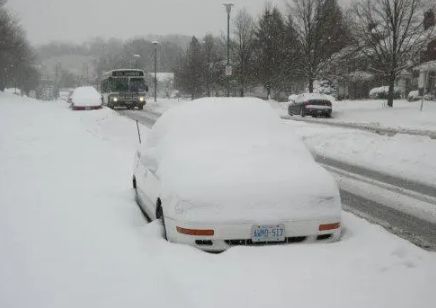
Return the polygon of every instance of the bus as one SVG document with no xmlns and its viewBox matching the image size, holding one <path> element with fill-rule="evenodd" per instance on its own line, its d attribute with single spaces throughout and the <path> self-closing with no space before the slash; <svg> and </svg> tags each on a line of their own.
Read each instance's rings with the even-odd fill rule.
<svg viewBox="0 0 436 308">
<path fill-rule="evenodd" d="M 148 91 L 148 87 L 145 82 L 145 73 L 143 70 L 135 69 L 118 69 L 116 70 L 112 70 L 104 73 L 101 80 L 101 91 L 104 105 L 112 109 L 119 107 L 124 107 L 128 109 L 132 109 L 137 108 L 141 110 L 146 103 L 146 95 Z"/>
</svg>

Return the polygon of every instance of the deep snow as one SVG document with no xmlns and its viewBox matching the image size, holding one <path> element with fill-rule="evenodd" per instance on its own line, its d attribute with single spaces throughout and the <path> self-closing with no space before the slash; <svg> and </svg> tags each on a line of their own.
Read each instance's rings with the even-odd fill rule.
<svg viewBox="0 0 436 308">
<path fill-rule="evenodd" d="M 136 128 L 133 122 L 107 109 L 85 112 L 73 112 L 64 104 L 43 102 L 0 94 L 0 307 L 15 308 L 102 307 L 212 307 L 267 307 L 408 308 L 412 307 L 433 308 L 436 301 L 436 254 L 424 251 L 374 225 L 347 213 L 343 215 L 345 231 L 342 241 L 334 244 L 298 245 L 256 248 L 245 247 L 235 248 L 218 255 L 204 253 L 191 247 L 169 244 L 162 239 L 160 222 L 146 223 L 135 203 L 131 186 L 131 169 L 137 142 Z"/>
<path fill-rule="evenodd" d="M 368 132 L 353 129 L 323 126 L 295 121 L 287 121 L 289 128 L 303 138 L 306 145 L 317 155 L 333 158 L 351 164 L 412 180 L 429 184 L 436 186 L 436 140 L 422 136 L 415 136 L 400 134 L 394 136 L 380 135 Z"/>
</svg>

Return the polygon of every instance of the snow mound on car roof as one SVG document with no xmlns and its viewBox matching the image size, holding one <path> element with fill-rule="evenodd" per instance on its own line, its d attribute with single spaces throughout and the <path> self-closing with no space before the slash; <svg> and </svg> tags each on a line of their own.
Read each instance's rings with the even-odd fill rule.
<svg viewBox="0 0 436 308">
<path fill-rule="evenodd" d="M 75 98 L 91 98 L 100 99 L 100 95 L 94 87 L 90 86 L 85 86 L 87 87 L 80 87 L 75 89 L 72 96 Z"/>
<path fill-rule="evenodd" d="M 339 210 L 339 195 L 336 183 L 329 174 L 315 163 L 313 158 L 300 139 L 287 128 L 267 102 L 257 99 L 208 98 L 194 101 L 168 110 L 156 123 L 146 142 L 147 152 L 143 159 L 152 158 L 156 166 L 155 172 L 161 180 L 164 198 L 171 217 L 189 215 L 185 217 L 206 219 L 203 215 L 217 220 L 228 219 L 230 214 L 232 219 L 289 218 L 292 212 L 293 217 L 303 219 L 314 215 L 331 214 L 332 207 L 326 206 L 324 201 L 329 198 L 331 205 Z M 272 208 L 265 213 L 265 204 Z M 171 202 L 175 207 L 168 206 Z"/>
</svg>

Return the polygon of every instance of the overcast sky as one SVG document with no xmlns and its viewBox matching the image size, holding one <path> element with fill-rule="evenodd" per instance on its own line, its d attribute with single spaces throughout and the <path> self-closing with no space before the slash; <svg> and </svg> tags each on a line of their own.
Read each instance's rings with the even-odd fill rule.
<svg viewBox="0 0 436 308">
<path fill-rule="evenodd" d="M 8 0 L 8 5 L 19 17 L 26 31 L 31 42 L 35 44 L 45 43 L 55 40 L 81 42 L 89 38 L 100 36 L 107 38 L 114 37 L 125 39 L 137 36 L 151 34 L 181 34 L 202 36 L 208 32 L 218 34 L 226 30 L 226 15 L 223 5 L 224 0 Z M 236 9 L 245 7 L 256 16 L 260 13 L 265 4 L 266 0 L 233 0 Z M 271 0 L 270 2 L 284 8 L 284 0 Z M 340 0 L 341 4 L 350 0 Z"/>
</svg>

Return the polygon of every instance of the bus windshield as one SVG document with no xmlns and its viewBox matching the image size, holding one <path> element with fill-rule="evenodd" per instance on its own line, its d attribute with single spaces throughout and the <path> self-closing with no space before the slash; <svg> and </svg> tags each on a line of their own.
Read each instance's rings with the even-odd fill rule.
<svg viewBox="0 0 436 308">
<path fill-rule="evenodd" d="M 128 78 L 113 78 L 111 81 L 111 90 L 114 92 L 128 92 L 129 90 L 129 82 Z"/>
</svg>

